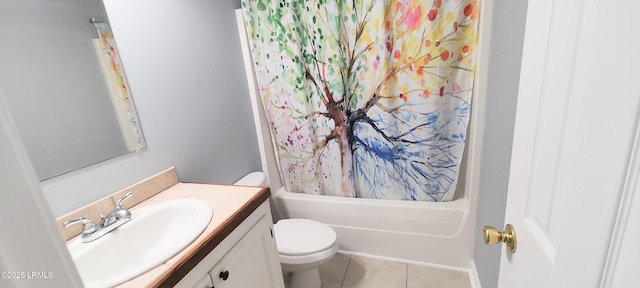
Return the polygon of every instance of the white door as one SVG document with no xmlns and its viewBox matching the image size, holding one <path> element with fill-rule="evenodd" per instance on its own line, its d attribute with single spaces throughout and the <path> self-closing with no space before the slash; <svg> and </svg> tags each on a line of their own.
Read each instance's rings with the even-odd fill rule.
<svg viewBox="0 0 640 288">
<path fill-rule="evenodd" d="M 639 21 L 640 1 L 604 0 L 583 1 L 575 0 L 529 0 L 516 117 L 505 223 L 513 224 L 517 237 L 517 251 L 511 254 L 503 246 L 499 282 L 501 288 L 580 287 L 604 287 L 605 265 L 622 196 L 633 193 L 634 179 L 639 172 L 636 141 L 640 99 L 640 26 Z"/>
</svg>

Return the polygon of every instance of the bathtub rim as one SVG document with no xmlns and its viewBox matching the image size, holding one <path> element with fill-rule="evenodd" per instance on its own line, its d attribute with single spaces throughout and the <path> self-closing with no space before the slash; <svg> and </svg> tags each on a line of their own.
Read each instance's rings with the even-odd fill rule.
<svg viewBox="0 0 640 288">
<path fill-rule="evenodd" d="M 465 232 L 466 225 L 470 218 L 471 205 L 469 199 L 462 198 L 447 202 L 435 202 L 359 198 L 319 195 L 290 192 L 283 187 L 276 192 L 272 194 L 274 210 L 278 213 L 279 219 L 302 218 L 315 220 L 326 224 L 330 226 L 355 230 L 385 232 L 407 235 L 417 235 L 429 237 L 446 238 L 454 238 L 458 237 Z M 341 206 L 345 204 L 368 208 L 374 207 L 378 208 L 383 207 L 388 210 L 405 209 L 419 210 L 430 214 L 455 214 L 456 219 L 446 224 L 451 225 L 455 225 L 455 232 L 451 233 L 438 233 L 442 231 L 438 229 L 433 229 L 431 233 L 411 232 L 379 227 L 363 227 L 359 225 L 346 225 L 338 222 L 328 221 L 320 216 L 315 215 L 324 215 L 316 211 L 311 211 L 302 215 L 294 208 L 293 212 L 289 211 L 289 207 L 283 207 L 283 205 L 299 205 L 300 202 L 312 202 L 325 206 L 330 205 Z M 428 227 L 429 223 L 426 222 L 422 224 Z"/>
</svg>

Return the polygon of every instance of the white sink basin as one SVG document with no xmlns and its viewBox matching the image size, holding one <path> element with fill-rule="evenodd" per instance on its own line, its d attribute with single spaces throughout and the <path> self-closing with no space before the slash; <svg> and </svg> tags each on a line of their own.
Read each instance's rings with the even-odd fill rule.
<svg viewBox="0 0 640 288">
<path fill-rule="evenodd" d="M 70 243 L 68 247 L 85 287 L 111 287 L 122 283 L 150 270 L 166 261 L 184 249 L 196 239 L 208 225 L 213 214 L 212 207 L 206 202 L 195 199 L 181 199 L 161 203 L 136 210 L 132 210 L 132 216 L 131 220 L 108 234 L 90 243 L 82 243 L 79 238 Z"/>
</svg>

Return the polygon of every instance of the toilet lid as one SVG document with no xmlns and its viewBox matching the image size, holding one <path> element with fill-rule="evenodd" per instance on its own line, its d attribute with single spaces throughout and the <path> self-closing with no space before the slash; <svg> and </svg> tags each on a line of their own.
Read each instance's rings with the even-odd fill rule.
<svg viewBox="0 0 640 288">
<path fill-rule="evenodd" d="M 305 219 L 284 219 L 277 222 L 274 226 L 276 242 L 279 254 L 292 256 L 299 255 L 309 254 L 321 251 L 326 250 L 334 245 L 337 237 L 335 231 L 327 225 L 316 221 Z"/>
</svg>

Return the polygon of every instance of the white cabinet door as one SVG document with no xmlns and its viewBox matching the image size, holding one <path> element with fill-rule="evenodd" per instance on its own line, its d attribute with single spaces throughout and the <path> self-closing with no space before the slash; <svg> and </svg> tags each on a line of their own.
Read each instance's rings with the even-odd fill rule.
<svg viewBox="0 0 640 288">
<path fill-rule="evenodd" d="M 215 288 L 283 288 L 282 276 L 275 241 L 272 237 L 271 223 L 267 217 L 262 217 L 245 235 L 221 260 L 210 272 Z"/>
<path fill-rule="evenodd" d="M 211 278 L 212 277 L 208 274 L 200 280 L 197 284 L 192 287 L 194 288 L 214 288 Z"/>
</svg>

